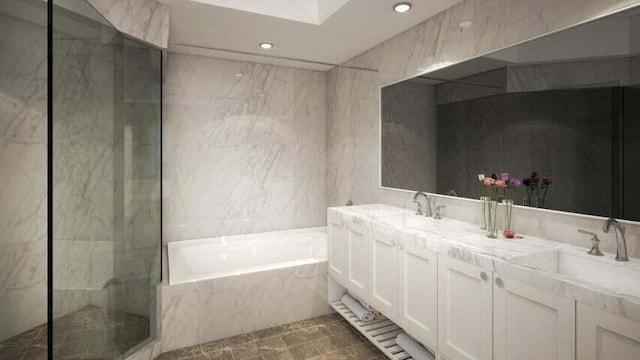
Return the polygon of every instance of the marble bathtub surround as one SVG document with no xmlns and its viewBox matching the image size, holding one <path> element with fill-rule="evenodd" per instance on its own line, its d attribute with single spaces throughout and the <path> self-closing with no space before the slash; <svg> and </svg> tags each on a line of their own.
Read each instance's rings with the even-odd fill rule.
<svg viewBox="0 0 640 360">
<path fill-rule="evenodd" d="M 273 270 L 252 272 L 238 275 L 174 285 L 165 285 L 162 289 L 162 350 L 167 351 L 242 334 L 326 314 L 331 312 L 327 299 L 327 261 L 319 263 L 282 268 Z"/>
<path fill-rule="evenodd" d="M 209 359 L 232 360 L 380 360 L 387 358 L 363 337 L 347 322 L 339 315 L 335 313 L 299 321 L 197 345 L 164 353 L 156 360 L 192 360 Z"/>
<path fill-rule="evenodd" d="M 595 277 L 589 282 L 557 273 L 542 265 L 544 261 L 542 257 L 548 257 L 555 252 L 584 255 L 589 249 L 526 235 L 520 239 L 487 239 L 482 231 L 474 224 L 451 219 L 438 220 L 428 219 L 423 220 L 431 223 L 428 228 L 400 227 L 396 223 L 399 217 L 415 217 L 412 211 L 386 205 L 360 205 L 360 206 L 328 208 L 328 220 L 345 224 L 354 223 L 370 229 L 392 234 L 402 243 L 416 245 L 530 285 L 627 318 L 640 322 L 640 293 L 632 281 L 620 286 L 616 274 L 610 274 L 610 278 Z M 628 263 L 623 264 L 628 271 L 640 273 L 640 260 L 633 259 Z M 605 258 L 593 257 L 599 261 L 604 261 L 621 267 L 613 260 L 614 254 L 606 253 Z"/>
<path fill-rule="evenodd" d="M 413 209 L 412 197 L 414 193 L 380 187 L 380 130 L 380 87 L 479 56 L 558 30 L 640 4 L 638 0 L 570 0 L 558 2 L 507 0 L 467 0 L 386 41 L 348 61 L 344 65 L 365 66 L 378 69 L 377 73 L 355 71 L 347 69 L 333 69 L 327 75 L 327 206 L 339 206 L 351 198 L 355 204 L 382 203 Z M 586 245 L 574 235 L 577 228 L 585 228 L 590 231 L 600 232 L 604 218 L 551 211 L 530 209 L 514 206 L 512 227 L 522 233 L 563 242 Z M 439 204 L 447 205 L 447 217 L 480 224 L 479 201 L 441 196 L 434 196 Z M 640 257 L 640 226 L 636 223 L 627 223 L 627 241 L 633 257 Z M 615 252 L 614 236 L 602 236 L 604 251 Z M 465 30 L 458 27 L 461 21 L 473 19 L 473 25 Z"/>
</svg>

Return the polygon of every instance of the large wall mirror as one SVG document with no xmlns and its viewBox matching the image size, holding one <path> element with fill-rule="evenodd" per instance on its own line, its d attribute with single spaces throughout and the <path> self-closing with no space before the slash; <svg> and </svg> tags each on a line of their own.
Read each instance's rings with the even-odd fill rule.
<svg viewBox="0 0 640 360">
<path fill-rule="evenodd" d="M 483 191 L 477 175 L 497 176 L 507 172 L 513 186 L 506 195 L 520 205 L 640 221 L 640 6 L 632 9 L 493 53 L 381 88 L 381 187 L 434 193 L 478 199 Z"/>
</svg>

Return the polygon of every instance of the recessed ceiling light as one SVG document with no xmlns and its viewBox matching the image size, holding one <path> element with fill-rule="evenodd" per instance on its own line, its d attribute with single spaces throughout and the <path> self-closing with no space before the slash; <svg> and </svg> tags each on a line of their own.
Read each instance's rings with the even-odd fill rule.
<svg viewBox="0 0 640 360">
<path fill-rule="evenodd" d="M 393 8 L 395 12 L 402 13 L 408 12 L 411 8 L 412 7 L 411 3 L 407 2 L 402 2 L 394 5 Z"/>
<path fill-rule="evenodd" d="M 235 76 L 240 78 L 241 77 L 244 75 L 241 73 L 235 73 Z"/>
<path fill-rule="evenodd" d="M 463 28 L 468 28 L 472 26 L 473 25 L 473 21 L 467 20 L 465 21 L 463 21 L 458 25 Z"/>
<path fill-rule="evenodd" d="M 263 49 L 269 49 L 273 48 L 273 44 L 272 43 L 264 42 L 262 43 L 260 43 L 259 46 Z"/>
</svg>

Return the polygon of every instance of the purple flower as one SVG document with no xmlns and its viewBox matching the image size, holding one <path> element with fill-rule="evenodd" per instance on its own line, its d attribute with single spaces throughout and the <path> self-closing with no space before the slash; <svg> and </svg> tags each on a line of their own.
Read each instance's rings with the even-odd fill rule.
<svg viewBox="0 0 640 360">
<path fill-rule="evenodd" d="M 535 179 L 539 178 L 538 177 L 538 173 L 534 171 L 534 172 L 531 173 L 531 179 L 535 181 Z"/>
<path fill-rule="evenodd" d="M 499 179 L 498 178 L 498 176 L 494 173 L 492 173 L 490 177 L 495 180 Z"/>
<path fill-rule="evenodd" d="M 503 181 L 507 182 L 509 179 L 509 173 L 505 173 L 507 172 L 500 174 L 500 179 Z"/>
<path fill-rule="evenodd" d="M 510 185 L 516 187 L 522 186 L 523 185 L 523 181 L 517 178 L 513 178 L 509 180 Z"/>
<path fill-rule="evenodd" d="M 526 186 L 531 186 L 533 182 L 532 182 L 531 178 L 526 178 L 522 180 L 522 184 Z"/>
</svg>

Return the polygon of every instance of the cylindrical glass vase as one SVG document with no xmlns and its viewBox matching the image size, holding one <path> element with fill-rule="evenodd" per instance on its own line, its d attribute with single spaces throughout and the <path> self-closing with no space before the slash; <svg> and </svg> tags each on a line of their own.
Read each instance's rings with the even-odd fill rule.
<svg viewBox="0 0 640 360">
<path fill-rule="evenodd" d="M 497 225 L 497 209 L 498 205 L 497 201 L 490 201 L 488 206 L 487 219 L 487 237 L 492 238 L 497 238 L 498 234 Z"/>
<path fill-rule="evenodd" d="M 483 196 L 480 198 L 481 202 L 481 229 L 485 231 L 488 227 L 488 219 L 489 203 L 492 199 L 488 196 Z"/>
<path fill-rule="evenodd" d="M 505 230 L 511 230 L 512 222 L 512 214 L 513 200 L 511 199 L 504 199 L 503 201 L 504 207 L 505 223 Z"/>
</svg>

